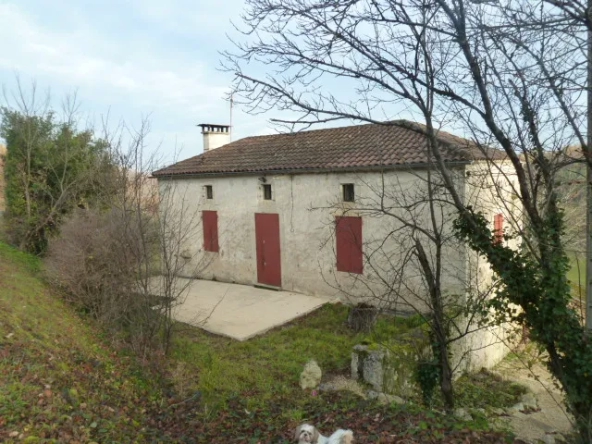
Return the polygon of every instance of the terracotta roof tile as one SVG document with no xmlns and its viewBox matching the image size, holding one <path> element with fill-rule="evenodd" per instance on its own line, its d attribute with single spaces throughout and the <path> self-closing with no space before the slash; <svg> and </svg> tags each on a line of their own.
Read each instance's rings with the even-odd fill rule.
<svg viewBox="0 0 592 444">
<path fill-rule="evenodd" d="M 377 124 L 369 124 L 265 136 L 247 137 L 164 168 L 153 173 L 157 177 L 173 175 L 219 175 L 243 173 L 329 171 L 392 168 L 407 165 L 420 166 L 427 163 L 425 126 L 415 123 L 401 120 Z M 488 157 L 471 141 L 440 131 L 438 136 L 445 162 L 468 162 L 489 157 L 497 159 L 503 157 L 501 151 L 490 149 Z"/>
</svg>

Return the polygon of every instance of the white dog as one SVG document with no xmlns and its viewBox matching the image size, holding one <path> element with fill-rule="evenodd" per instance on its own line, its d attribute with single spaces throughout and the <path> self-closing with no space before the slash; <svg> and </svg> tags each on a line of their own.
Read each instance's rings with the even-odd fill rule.
<svg viewBox="0 0 592 444">
<path fill-rule="evenodd" d="M 318 430 L 314 426 L 307 424 L 303 424 L 296 428 L 294 439 L 300 444 L 353 444 L 354 442 L 353 432 L 350 430 L 346 430 L 340 429 L 333 433 L 330 437 L 326 437 L 320 434 Z"/>
</svg>

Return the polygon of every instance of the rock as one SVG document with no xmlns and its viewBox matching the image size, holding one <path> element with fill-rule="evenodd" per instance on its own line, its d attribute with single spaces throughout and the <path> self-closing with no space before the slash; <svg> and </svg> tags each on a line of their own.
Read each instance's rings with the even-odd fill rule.
<svg viewBox="0 0 592 444">
<path fill-rule="evenodd" d="M 384 404 L 405 404 L 405 400 L 402 398 L 398 396 L 394 395 L 390 395 L 383 393 L 379 393 L 376 399 L 377 399 L 379 403 Z"/>
<path fill-rule="evenodd" d="M 543 443 L 546 444 L 555 444 L 556 442 L 556 441 L 554 436 L 549 434 L 545 434 L 542 438 Z"/>
<path fill-rule="evenodd" d="M 326 383 L 323 383 L 319 385 L 318 389 L 319 391 L 328 392 L 333 392 L 338 390 L 338 389 L 334 383 L 330 382 Z"/>
<path fill-rule="evenodd" d="M 566 442 L 566 441 L 565 437 L 561 434 L 560 433 L 556 433 L 555 436 L 555 441 L 558 442 Z"/>
<path fill-rule="evenodd" d="M 300 376 L 300 385 L 303 390 L 316 388 L 320 383 L 322 377 L 322 373 L 321 369 L 315 360 L 310 360 L 304 367 L 304 369 Z"/>
<path fill-rule="evenodd" d="M 486 413 L 485 409 L 481 408 L 475 408 L 469 410 L 469 413 L 473 415 L 480 415 L 485 416 L 486 414 Z"/>
<path fill-rule="evenodd" d="M 367 398 L 372 400 L 373 399 L 377 399 L 380 394 L 380 393 L 377 392 L 373 390 L 369 390 L 367 393 Z"/>
<path fill-rule="evenodd" d="M 490 410 L 491 414 L 498 416 L 502 416 L 506 414 L 506 412 L 504 409 L 500 408 L 491 408 Z"/>
<path fill-rule="evenodd" d="M 341 375 L 336 375 L 318 386 L 319 391 L 329 392 L 344 391 L 349 391 L 365 399 L 367 399 L 363 389 L 358 382 L 345 377 Z"/>
<path fill-rule="evenodd" d="M 14 438 L 18 437 L 19 433 L 18 431 L 12 431 L 11 433 L 10 431 L 9 437 Z"/>
<path fill-rule="evenodd" d="M 382 392 L 383 386 L 383 380 L 384 372 L 383 363 L 385 356 L 385 351 L 382 349 L 377 349 L 375 350 L 365 345 L 355 345 L 353 349 L 351 365 L 351 378 L 355 380 L 361 379 L 370 384 L 375 391 Z"/>
<path fill-rule="evenodd" d="M 413 396 L 417 390 L 414 377 L 419 357 L 431 352 L 427 335 L 419 329 L 415 329 L 398 337 L 395 343 L 386 346 L 374 343 L 368 344 L 360 344 L 353 347 L 351 359 L 351 379 L 360 380 L 369 385 L 371 389 L 379 393 L 394 394 L 406 398 Z M 418 338 L 413 335 L 417 334 Z"/>
<path fill-rule="evenodd" d="M 511 415 L 515 415 L 524 411 L 524 404 L 520 402 L 506 409 L 506 414 Z"/>
<path fill-rule="evenodd" d="M 465 421 L 470 421 L 473 419 L 471 415 L 463 408 L 458 408 L 454 410 L 454 416 L 459 419 Z"/>
<path fill-rule="evenodd" d="M 538 410 L 538 402 L 535 396 L 531 393 L 525 393 L 521 398 L 521 402 L 524 406 L 524 410 Z"/>
</svg>

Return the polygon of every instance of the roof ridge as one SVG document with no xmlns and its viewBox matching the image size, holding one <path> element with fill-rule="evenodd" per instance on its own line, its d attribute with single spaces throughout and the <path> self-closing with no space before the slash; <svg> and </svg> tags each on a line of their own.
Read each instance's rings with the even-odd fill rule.
<svg viewBox="0 0 592 444">
<path fill-rule="evenodd" d="M 409 121 L 404 119 L 399 119 L 401 120 L 391 121 L 397 123 L 397 126 L 401 126 L 407 129 L 412 130 L 424 135 L 427 135 L 428 133 L 427 125 L 416 122 Z M 466 142 L 471 145 L 476 145 L 475 142 L 465 137 L 459 136 L 454 134 L 447 131 L 442 130 L 438 128 L 434 128 L 436 137 L 439 139 L 441 139 L 440 135 L 447 137 L 451 137 L 457 140 Z M 454 144 L 450 141 L 443 139 L 441 141 L 448 145 L 454 146 Z"/>
<path fill-rule="evenodd" d="M 348 128 L 353 128 L 370 126 L 374 125 L 387 126 L 401 126 L 405 123 L 412 125 L 414 122 L 404 119 L 397 119 L 395 120 L 384 121 L 382 122 L 378 121 L 374 122 L 366 121 L 362 123 L 351 125 L 310 129 L 294 131 L 290 132 L 269 134 L 249 136 L 245 137 L 229 143 L 228 145 L 237 142 L 241 140 L 251 139 L 255 139 L 267 137 L 284 136 L 296 135 L 306 133 L 320 132 L 327 131 L 343 129 Z"/>
<path fill-rule="evenodd" d="M 323 128 L 305 131 L 246 137 L 156 171 L 154 175 L 200 174 L 225 173 L 229 174 L 272 171 L 310 170 L 343 171 L 349 169 L 364 169 L 428 164 L 426 147 L 429 140 L 427 129 L 419 123 L 401 119 L 372 124 L 368 123 L 341 127 Z M 438 139 L 442 144 L 444 161 L 454 163 L 467 163 L 488 156 L 476 148 L 475 142 L 438 130 Z"/>
</svg>

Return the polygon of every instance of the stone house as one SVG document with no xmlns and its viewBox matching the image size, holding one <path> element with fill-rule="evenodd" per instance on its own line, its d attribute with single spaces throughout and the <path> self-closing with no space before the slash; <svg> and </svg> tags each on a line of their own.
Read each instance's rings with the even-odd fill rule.
<svg viewBox="0 0 592 444">
<path fill-rule="evenodd" d="M 420 202 L 428 179 L 436 174 L 429 166 L 427 153 L 428 139 L 422 126 L 408 121 L 393 121 L 382 124 L 369 124 L 246 138 L 230 142 L 230 127 L 222 125 L 201 124 L 205 152 L 152 173 L 159 181 L 160 190 L 188 210 L 200 214 L 185 255 L 187 276 L 251 285 L 260 285 L 308 294 L 337 296 L 351 300 L 363 300 L 397 309 L 408 309 L 423 284 L 421 274 L 409 266 L 396 278 L 393 274 L 403 262 L 410 247 L 401 235 L 409 216 L 419 226 L 428 225 L 432 219 L 426 205 Z M 507 206 L 512 200 L 512 183 L 500 152 L 492 150 L 486 155 L 469 141 L 440 131 L 438 137 L 445 161 L 452 172 L 463 199 L 486 214 L 500 240 L 515 219 L 514 209 Z M 471 285 L 478 292 L 490 283 L 489 265 L 463 245 L 451 240 L 444 250 L 445 264 L 443 283 L 447 294 L 463 295 Z M 439 225 L 444 233 L 451 233 L 454 210 L 450 204 L 439 208 Z M 193 276 L 194 264 L 206 258 L 209 266 Z"/>
</svg>

